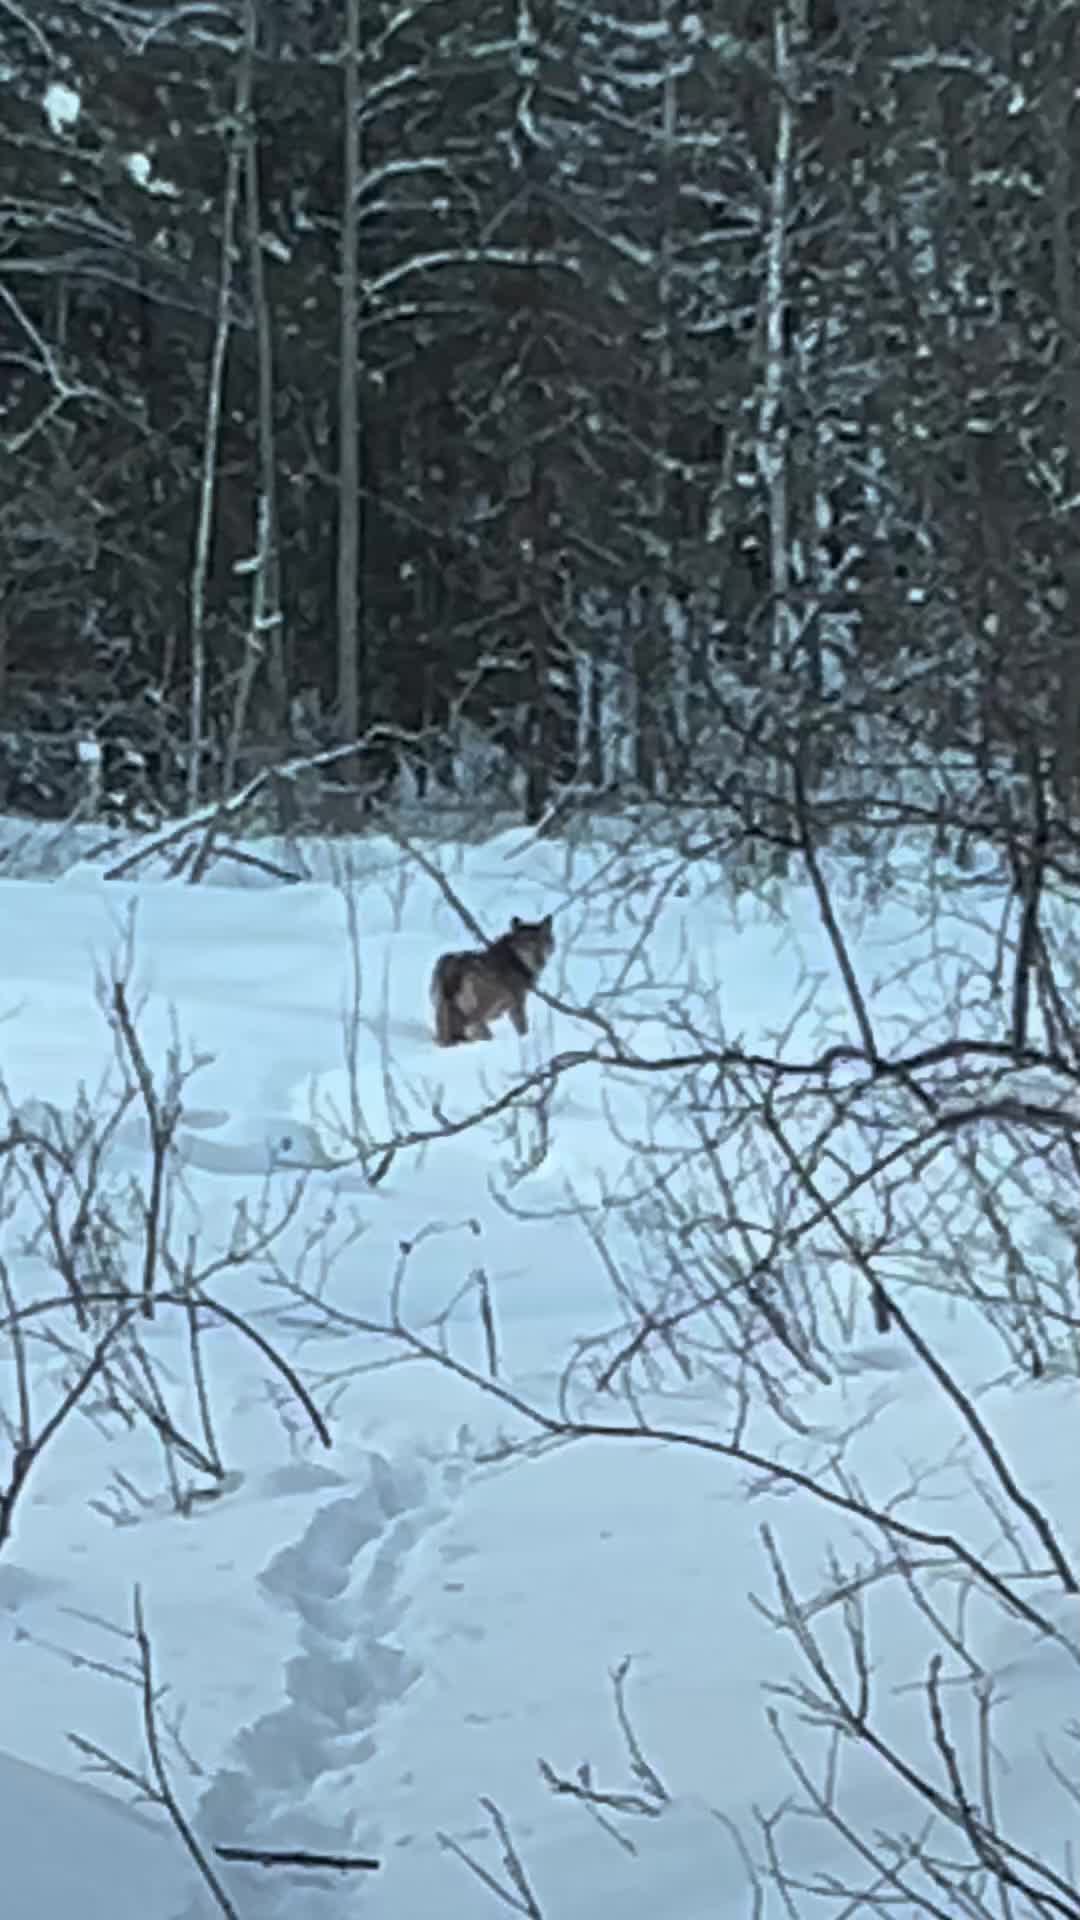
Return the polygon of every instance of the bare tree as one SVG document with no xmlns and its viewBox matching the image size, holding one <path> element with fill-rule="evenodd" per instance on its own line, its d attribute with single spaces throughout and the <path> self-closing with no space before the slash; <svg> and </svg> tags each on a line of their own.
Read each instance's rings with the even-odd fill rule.
<svg viewBox="0 0 1080 1920">
<path fill-rule="evenodd" d="M 189 809 L 198 806 L 202 789 L 202 758 L 205 744 L 207 671 L 206 634 L 206 595 L 214 531 L 222 405 L 226 362 L 233 319 L 233 292 L 237 251 L 236 237 L 242 172 L 248 140 L 247 126 L 252 104 L 254 42 L 249 32 L 240 48 L 232 118 L 226 129 L 227 151 L 221 210 L 221 238 L 215 326 L 207 379 L 202 473 L 190 588 L 190 722 L 188 752 L 187 797 Z"/>
<path fill-rule="evenodd" d="M 343 741 L 356 740 L 361 730 L 360 685 L 360 622 L 361 504 L 359 484 L 359 433 L 358 358 L 359 350 L 358 201 L 361 161 L 359 105 L 360 0 L 346 0 L 343 58 L 343 134 L 340 284 L 340 355 L 338 409 L 338 536 L 337 571 L 338 650 L 337 654 L 338 724 Z M 359 768 L 347 761 L 346 768 L 356 778 Z"/>
<path fill-rule="evenodd" d="M 1075 88 L 1069 83 L 1077 58 L 1077 26 L 1074 12 L 1061 6 L 1052 9 L 1046 32 L 1046 64 L 1055 73 L 1049 87 L 1051 108 L 1046 124 L 1055 317 L 1061 343 L 1057 375 L 1060 390 L 1062 459 L 1057 508 L 1072 532 L 1080 498 L 1080 324 L 1073 224 L 1078 172 L 1073 151 L 1076 120 Z M 1062 544 L 1062 569 L 1067 595 L 1069 627 L 1062 643 L 1055 745 L 1057 796 L 1072 813 L 1080 786 L 1080 652 L 1076 635 L 1077 612 L 1080 608 L 1080 572 L 1075 553 L 1075 536 L 1066 535 Z"/>
<path fill-rule="evenodd" d="M 757 463 L 767 501 L 772 605 L 772 670 L 782 672 L 789 663 L 791 644 L 791 529 L 789 517 L 789 471 L 790 408 L 787 359 L 788 273 L 787 247 L 793 183 L 794 117 L 792 39 L 793 0 L 781 0 L 773 12 L 774 111 L 775 127 L 765 243 L 764 328 L 764 368 L 758 425 Z"/>
<path fill-rule="evenodd" d="M 277 498 L 277 450 L 274 411 L 276 392 L 273 323 L 266 286 L 259 172 L 258 117 L 252 109 L 244 129 L 244 184 L 246 239 L 257 356 L 259 477 L 259 505 L 257 509 L 257 544 L 261 555 L 262 602 L 257 630 L 260 646 L 265 649 L 274 725 L 279 731 L 284 727 L 288 697 L 287 656 L 281 583 L 280 529 Z M 245 57 L 253 69 L 258 50 L 261 0 L 245 0 Z M 232 788 L 231 771 L 222 784 L 226 793 Z"/>
</svg>

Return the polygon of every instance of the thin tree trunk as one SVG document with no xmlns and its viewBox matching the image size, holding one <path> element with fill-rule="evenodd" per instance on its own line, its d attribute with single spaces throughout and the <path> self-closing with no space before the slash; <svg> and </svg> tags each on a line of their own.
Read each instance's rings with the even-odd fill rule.
<svg viewBox="0 0 1080 1920">
<path fill-rule="evenodd" d="M 258 413 L 259 511 L 268 521 L 262 590 L 264 599 L 260 635 L 266 648 L 273 724 L 280 733 L 284 730 L 288 699 L 288 675 L 280 577 L 280 537 L 277 501 L 274 408 L 275 377 L 272 324 L 268 300 L 261 236 L 261 207 L 256 116 L 250 111 L 245 130 L 244 162 L 246 233 L 257 351 Z M 245 19 L 246 52 L 253 71 L 258 49 L 260 0 L 247 0 Z M 261 552 L 265 533 L 260 520 L 257 535 Z"/>
<path fill-rule="evenodd" d="M 549 627 L 541 600 L 542 590 L 539 556 L 535 549 L 522 560 L 523 567 L 531 573 L 533 582 L 529 616 L 528 669 L 529 712 L 525 769 L 524 819 L 527 825 L 538 826 L 547 811 L 551 784 L 551 757 Z"/>
<path fill-rule="evenodd" d="M 653 460 L 652 523 L 659 563 L 654 591 L 650 591 L 636 630 L 635 678 L 637 685 L 637 782 L 651 798 L 665 783 L 662 714 L 667 713 L 673 679 L 670 660 L 671 638 L 668 620 L 674 558 L 670 478 L 671 422 L 671 390 L 674 373 L 674 351 L 672 335 L 672 295 L 674 191 L 674 154 L 678 106 L 673 0 L 660 0 L 659 15 L 664 31 L 664 76 L 661 103 L 657 260 L 657 302 L 659 318 L 658 392 Z"/>
<path fill-rule="evenodd" d="M 1078 289 L 1075 260 L 1077 172 L 1072 150 L 1075 112 L 1075 21 L 1062 16 L 1053 42 L 1058 77 L 1053 96 L 1055 110 L 1050 114 L 1054 292 L 1062 344 L 1059 368 L 1063 438 L 1067 463 L 1062 496 L 1075 500 L 1080 489 L 1080 321 L 1077 314 Z M 1054 761 L 1054 785 L 1058 800 L 1070 815 L 1074 811 L 1080 777 L 1080 557 L 1077 552 L 1075 508 L 1070 516 L 1072 527 L 1061 537 L 1062 569 L 1067 595 L 1067 629 L 1060 651 Z"/>
<path fill-rule="evenodd" d="M 268 587 L 270 579 L 273 548 L 270 503 L 261 495 L 257 504 L 257 544 L 253 562 L 253 582 L 251 619 L 242 667 L 237 679 L 232 718 L 226 748 L 222 791 L 225 798 L 231 798 L 236 788 L 238 766 L 249 715 L 251 698 L 258 670 L 265 651 L 267 633 L 273 619 Z"/>
<path fill-rule="evenodd" d="M 525 727 L 525 776 L 524 817 L 527 824 L 537 826 L 548 812 L 554 770 L 553 654 L 556 649 L 548 602 L 551 589 L 549 558 L 551 508 L 554 497 L 543 430 L 543 405 L 526 377 L 521 384 L 518 406 L 521 440 L 514 463 L 528 470 L 519 508 L 514 515 L 519 579 L 528 608 L 526 636 L 528 711 Z M 526 251 L 530 263 L 522 281 L 521 301 L 528 318 L 519 364 L 530 369 L 542 330 L 537 258 L 543 251 L 546 222 L 543 200 L 534 187 L 538 150 L 531 128 L 535 109 L 536 49 L 548 23 L 535 20 L 528 0 L 524 0 L 517 13 L 518 38 L 514 59 L 518 85 L 516 129 L 525 179 Z"/>
<path fill-rule="evenodd" d="M 645 585 L 632 595 L 627 614 L 632 636 L 631 651 L 631 686 L 633 718 L 633 766 L 635 783 L 645 797 L 653 797 L 658 783 L 658 730 L 656 720 L 656 703 L 658 696 L 656 633 L 657 610 L 655 597 Z"/>
<path fill-rule="evenodd" d="M 791 593 L 788 473 L 788 428 L 784 410 L 786 370 L 787 224 L 789 214 L 794 136 L 794 117 L 790 94 L 791 76 L 788 0 L 777 0 L 774 15 L 774 63 L 777 122 L 770 187 L 766 255 L 765 316 L 765 365 L 756 454 L 758 470 L 765 488 L 769 531 L 769 563 L 772 597 L 772 667 L 775 672 L 788 652 L 791 634 Z"/>
<path fill-rule="evenodd" d="M 344 55 L 344 135 L 340 310 L 338 572 L 337 576 L 338 654 L 338 722 L 342 741 L 357 740 L 360 730 L 360 614 L 359 591 L 360 539 L 358 367 L 358 256 L 357 193 L 360 171 L 359 90 L 360 0 L 346 0 L 346 43 Z M 343 763 L 348 776 L 356 779 L 359 771 L 354 759 Z"/>
<path fill-rule="evenodd" d="M 594 794 L 601 794 L 607 783 L 604 744 L 604 684 L 606 676 L 606 657 L 602 656 L 600 639 L 597 635 L 585 658 L 586 697 L 585 702 L 585 758 L 588 782 Z"/>
<path fill-rule="evenodd" d="M 243 152 L 243 133 L 251 103 L 253 65 L 250 46 L 246 42 L 240 56 L 223 194 L 221 251 L 215 332 L 208 381 L 202 476 L 191 581 L 190 634 L 191 675 L 189 753 L 187 775 L 187 803 L 190 811 L 200 804 L 202 754 L 205 729 L 206 669 L 205 608 L 214 518 L 224 376 L 231 324 L 237 214 Z"/>
<path fill-rule="evenodd" d="M 251 617 L 244 658 L 235 689 L 232 718 L 226 743 L 221 791 L 221 810 L 207 828 L 188 875 L 188 884 L 197 885 L 203 880 L 215 851 L 226 803 L 234 796 L 239 759 L 253 686 L 265 648 L 263 636 L 267 624 L 266 581 L 269 546 L 269 513 L 267 503 L 260 497 L 257 507 L 257 549 L 250 564 L 254 575 Z"/>
</svg>

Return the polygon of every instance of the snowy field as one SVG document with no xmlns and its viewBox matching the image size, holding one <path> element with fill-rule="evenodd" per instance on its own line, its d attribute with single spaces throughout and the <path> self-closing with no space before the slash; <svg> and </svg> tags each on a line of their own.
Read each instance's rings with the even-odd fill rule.
<svg viewBox="0 0 1080 1920">
<path fill-rule="evenodd" d="M 33 1466 L 0 1557 L 0 1859 L 10 1920 L 203 1920 L 217 1910 L 170 1825 L 68 1740 L 72 1733 L 139 1773 L 148 1767 L 130 1630 L 135 1587 L 142 1597 L 171 1788 L 202 1843 L 374 1856 L 379 1871 L 339 1874 L 215 1863 L 239 1920 L 490 1920 L 511 1910 L 552 1920 L 708 1920 L 757 1912 L 914 1911 L 915 1868 L 882 1889 L 858 1838 L 919 1836 L 935 1812 L 885 1755 L 849 1742 L 837 1763 L 845 1833 L 812 1817 L 784 1744 L 818 1782 L 828 1770 L 822 1733 L 789 1683 L 821 1690 L 781 1609 L 773 1551 L 798 1595 L 832 1593 L 812 1622 L 848 1691 L 858 1694 L 840 1568 L 864 1582 L 873 1725 L 944 1793 L 950 1781 L 927 1714 L 927 1661 L 944 1652 L 943 1700 L 972 1666 L 1000 1677 L 995 1814 L 1015 1842 L 1067 1884 L 1080 1768 L 1077 1603 L 1056 1595 L 1037 1536 L 992 1480 L 959 1408 L 899 1335 L 878 1336 L 864 1288 L 822 1251 L 817 1346 L 799 1365 L 766 1315 L 738 1366 L 703 1341 L 700 1366 L 645 1368 L 632 1397 L 581 1388 L 592 1354 L 614 1354 L 631 1298 L 643 1312 L 670 1298 L 672 1260 L 737 1184 L 750 1245 L 775 1196 L 741 1136 L 700 1144 L 726 1097 L 716 1073 L 625 1072 L 579 1059 L 549 1085 L 544 1063 L 600 1044 L 597 1013 L 650 1058 L 693 1052 L 694 1036 L 795 1059 L 851 1034 L 851 1016 L 811 891 L 793 885 L 780 906 L 730 900 L 711 865 L 633 854 L 543 846 L 516 832 L 471 849 L 425 849 L 486 929 L 553 909 L 559 946 L 524 1041 L 502 1021 L 491 1044 L 440 1054 L 430 1041 L 427 979 L 438 952 L 470 941 L 432 875 L 389 840 L 355 843 L 350 872 L 286 887 L 258 869 L 221 865 L 197 888 L 153 876 L 109 881 L 88 861 L 48 879 L 0 879 L 7 935 L 0 1001 L 0 1072 L 24 1126 L 116 1106 L 116 1039 L 94 984 L 121 969 L 144 1058 L 162 1086 L 171 1046 L 200 1063 L 185 1084 L 163 1230 L 181 1269 L 218 1267 L 205 1289 L 251 1322 L 326 1415 L 332 1446 L 322 1444 L 286 1375 L 236 1326 L 219 1321 L 201 1339 L 221 1470 L 215 1486 L 191 1461 L 89 1395 Z M 912 1174 L 896 1205 L 941 1221 L 942 1273 L 890 1271 L 892 1290 L 979 1414 L 1074 1566 L 1078 1555 L 1076 1381 L 1064 1346 L 1035 1380 L 949 1286 L 948 1236 L 969 1231 L 935 1183 L 936 1166 Z M 996 940 L 1000 913 L 942 905 L 933 931 L 903 886 L 848 933 L 880 1034 L 940 1034 L 953 985 Z M 942 1639 L 889 1560 L 889 1542 L 835 1500 L 841 1446 L 848 1489 L 999 1566 L 1024 1564 L 1056 1639 L 942 1577 L 931 1591 L 953 1640 Z M 138 1286 L 144 1248 L 130 1194 L 145 1194 L 151 1150 L 138 1097 L 112 1129 L 106 1167 L 120 1227 L 108 1253 Z M 20 1304 L 57 1294 L 45 1205 L 32 1180 L 6 1190 L 3 1259 Z M 140 1336 L 177 1425 L 201 1433 L 185 1313 L 162 1308 Z M 569 1363 L 575 1417 L 615 1431 L 521 1455 L 531 1407 L 554 1412 Z M 73 1356 L 34 1342 L 28 1371 L 41 1419 L 62 1397 Z M 741 1447 L 809 1480 L 803 1491 L 695 1441 L 729 1441 L 742 1395 Z M 965 1694 L 949 1736 L 973 1779 L 986 1749 Z M 460 1126 L 531 1074 L 536 1099 Z M 515 1884 L 490 1808 L 504 1820 L 531 1892 Z M 779 1857 L 793 1880 L 786 1904 L 766 1872 Z M 612 1676 L 628 1660 L 621 1688 L 631 1731 L 620 1728 Z M 915 1568 L 936 1552 L 922 1537 L 908 1545 Z M 636 1438 L 639 1416 L 677 1439 Z M 945 1823 L 942 1853 L 965 1849 Z M 587 1805 L 574 1784 L 614 1797 Z"/>
</svg>

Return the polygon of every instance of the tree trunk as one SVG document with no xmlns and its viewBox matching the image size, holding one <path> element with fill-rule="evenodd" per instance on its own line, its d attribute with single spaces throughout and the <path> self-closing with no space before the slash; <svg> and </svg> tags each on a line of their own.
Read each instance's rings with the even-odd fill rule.
<svg viewBox="0 0 1080 1920">
<path fill-rule="evenodd" d="M 1072 153 L 1075 81 L 1073 65 L 1076 36 L 1075 19 L 1061 16 L 1055 49 L 1057 78 L 1049 124 L 1051 132 L 1052 234 L 1055 303 L 1062 344 L 1058 370 L 1066 466 L 1061 497 L 1073 503 L 1060 533 L 1061 568 L 1066 594 L 1066 631 L 1060 650 L 1054 756 L 1054 785 L 1059 803 L 1072 815 L 1080 782 L 1080 561 L 1077 550 L 1077 500 L 1080 489 L 1080 325 L 1076 305 L 1078 290 L 1075 263 L 1075 200 L 1078 178 Z"/>
<path fill-rule="evenodd" d="M 337 692 L 338 724 L 342 742 L 358 739 L 361 727 L 360 692 L 360 618 L 359 573 L 361 558 L 361 508 L 359 486 L 358 319 L 358 250 L 357 195 L 360 171 L 359 88 L 360 0 L 346 0 L 346 44 L 344 52 L 344 133 L 340 311 L 338 563 L 337 578 L 338 650 Z M 359 778 L 358 755 L 342 762 L 346 778 Z"/>
<path fill-rule="evenodd" d="M 638 630 L 643 649 L 643 677 L 638 679 L 639 747 L 639 778 L 652 798 L 666 785 L 664 716 L 671 717 L 673 679 L 669 614 L 675 555 L 675 531 L 672 521 L 673 500 L 670 482 L 672 386 L 675 368 L 673 332 L 673 266 L 675 202 L 675 148 L 678 108 L 676 21 L 673 0 L 659 0 L 660 23 L 664 30 L 664 77 L 661 97 L 660 158 L 658 171 L 657 302 L 659 321 L 658 390 L 653 471 L 652 521 L 658 559 L 655 591 L 649 595 L 651 611 Z"/>
<path fill-rule="evenodd" d="M 257 538 L 262 553 L 265 538 L 265 569 L 262 577 L 263 619 L 259 637 L 266 651 L 273 728 L 281 735 L 285 728 L 288 700 L 288 671 L 280 576 L 280 541 L 277 499 L 274 412 L 275 381 L 273 331 L 267 295 L 262 243 L 257 128 L 254 112 L 249 112 L 244 132 L 245 200 L 247 246 L 257 351 L 259 494 Z M 247 0 L 245 20 L 246 52 L 253 68 L 258 48 L 260 0 Z"/>
<path fill-rule="evenodd" d="M 202 785 L 202 757 L 206 720 L 206 671 L 205 606 L 214 521 L 224 375 L 231 325 L 236 230 L 243 149 L 243 130 L 250 111 L 253 71 L 252 49 L 245 40 L 239 63 L 223 194 L 220 264 L 215 331 L 208 381 L 201 484 L 191 582 L 190 629 L 191 674 L 187 803 L 192 811 L 199 805 Z"/>
<path fill-rule="evenodd" d="M 791 636 L 791 594 L 788 471 L 788 425 L 785 413 L 787 269 L 787 224 L 789 215 L 794 132 L 788 10 L 790 0 L 776 0 L 773 28 L 775 88 L 777 120 L 769 194 L 765 268 L 765 368 L 756 453 L 757 464 L 766 497 L 769 532 L 769 567 L 772 602 L 772 669 L 775 673 L 788 654 Z"/>
</svg>

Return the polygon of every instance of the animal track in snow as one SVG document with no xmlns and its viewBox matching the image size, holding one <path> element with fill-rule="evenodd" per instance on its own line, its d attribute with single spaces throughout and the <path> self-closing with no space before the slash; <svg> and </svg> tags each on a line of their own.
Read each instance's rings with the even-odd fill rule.
<svg viewBox="0 0 1080 1920">
<path fill-rule="evenodd" d="M 459 1465 L 390 1460 L 377 1451 L 361 1456 L 359 1487 L 327 1496 L 296 1540 L 276 1552 L 257 1581 L 266 1601 L 295 1615 L 298 1648 L 282 1670 L 284 1701 L 243 1728 L 233 1741 L 233 1763 L 222 1769 L 201 1799 L 196 1823 L 211 1844 L 378 1855 L 380 1835 L 376 1811 L 365 1802 L 361 1769 L 376 1753 L 380 1720 L 416 1683 L 423 1669 L 397 1638 L 409 1604 L 402 1577 L 414 1547 L 445 1515 Z M 270 1920 L 329 1920 L 355 1914 L 363 1893 L 355 1875 L 232 1866 L 227 1881 L 245 1915 Z"/>
</svg>

